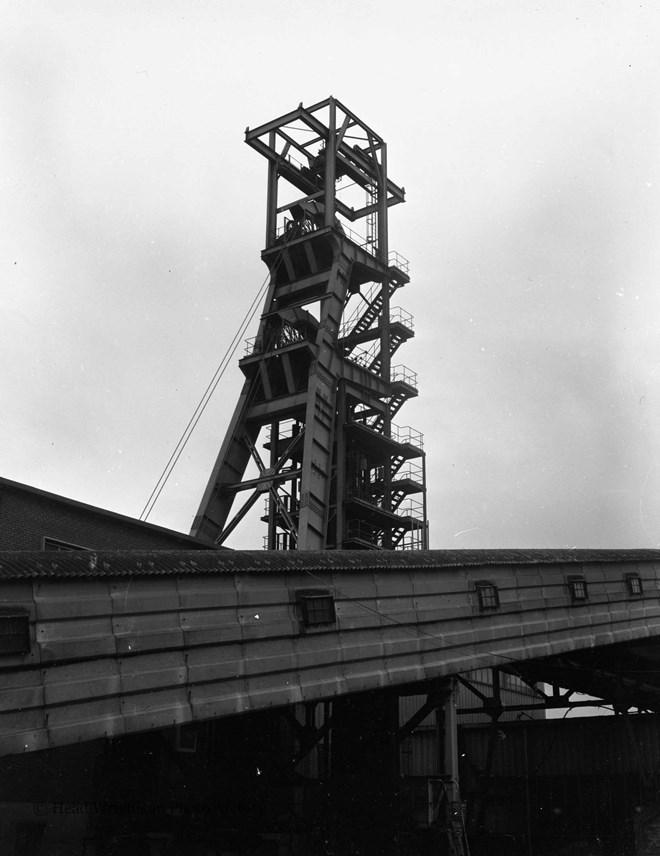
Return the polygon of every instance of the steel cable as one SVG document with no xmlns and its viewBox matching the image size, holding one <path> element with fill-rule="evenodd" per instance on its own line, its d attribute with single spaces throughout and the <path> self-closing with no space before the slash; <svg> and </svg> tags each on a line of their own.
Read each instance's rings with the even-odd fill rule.
<svg viewBox="0 0 660 856">
<path fill-rule="evenodd" d="M 223 356 L 212 378 L 203 394 L 150 495 L 138 519 L 146 521 L 151 513 L 158 499 L 170 476 L 217 387 L 240 342 L 255 314 L 262 298 L 267 289 L 271 276 L 271 271 L 269 271 L 240 324 L 238 329 Z M 279 256 L 276 261 L 274 269 L 279 262 Z"/>
</svg>

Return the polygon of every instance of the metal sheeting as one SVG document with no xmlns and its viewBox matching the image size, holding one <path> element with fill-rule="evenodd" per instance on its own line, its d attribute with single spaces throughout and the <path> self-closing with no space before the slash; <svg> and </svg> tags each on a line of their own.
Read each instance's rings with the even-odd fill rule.
<svg viewBox="0 0 660 856">
<path fill-rule="evenodd" d="M 411 777 L 421 776 L 426 777 L 438 776 L 442 773 L 438 748 L 438 739 L 435 730 L 429 730 L 417 732 L 403 741 L 400 750 L 400 772 L 402 776 Z"/>
<path fill-rule="evenodd" d="M 628 715 L 628 723 L 623 716 L 577 717 L 573 719 L 547 719 L 540 722 L 523 721 L 511 722 L 500 720 L 495 729 L 485 723 L 473 724 L 462 721 L 459 742 L 464 763 L 473 769 L 486 769 L 489 741 L 494 740 L 492 775 L 496 777 L 543 776 L 607 776 L 644 773 L 649 776 L 660 767 L 660 714 Z M 403 741 L 401 748 L 401 775 L 417 777 L 438 776 L 438 740 L 432 714 L 430 727 L 422 727 Z M 413 697 L 405 700 L 410 708 Z"/>
<path fill-rule="evenodd" d="M 414 732 L 401 743 L 401 766 L 402 774 L 408 776 L 432 776 L 439 775 L 436 713 L 432 712 L 418 725 Z M 530 701 L 531 691 L 527 686 L 525 693 L 522 683 L 513 676 L 501 674 L 500 679 L 506 684 L 500 688 L 500 697 L 503 704 L 519 704 Z M 417 694 L 399 697 L 399 723 L 404 726 L 423 705 L 428 697 Z M 492 695 L 492 683 L 489 677 L 491 671 L 484 669 L 462 675 L 488 698 Z M 456 689 L 455 701 L 457 708 L 479 707 L 480 701 L 464 684 L 457 684 Z M 486 712 L 459 714 L 458 721 L 461 727 L 491 724 L 491 719 Z M 520 714 L 516 711 L 503 712 L 498 721 L 498 725 L 518 719 Z M 533 711 L 539 719 L 544 717 L 546 711 Z"/>
<path fill-rule="evenodd" d="M 529 776 L 639 774 L 640 770 L 650 775 L 660 767 L 660 714 L 641 714 L 639 715 L 582 717 L 571 719 L 550 719 L 540 722 L 502 723 L 498 725 L 493 760 L 492 776 L 521 776 L 527 771 Z M 465 752 L 470 764 L 483 768 L 487 758 L 490 729 L 485 726 L 463 729 L 462 738 Z"/>
<path fill-rule="evenodd" d="M 657 596 L 658 563 L 635 561 L 632 566 L 641 574 L 648 598 L 631 601 L 623 578 L 631 566 L 623 562 L 582 567 L 589 584 L 589 603 L 573 606 L 565 580 L 572 566 L 419 567 L 412 564 L 398 570 L 337 567 L 311 574 L 288 567 L 275 574 L 171 574 L 129 578 L 35 578 L 32 583 L 4 581 L 0 587 L 0 602 L 25 605 L 32 617 L 32 649 L 29 655 L 3 655 L 0 679 L 0 755 L 133 731 L 399 685 L 612 642 L 660 636 L 660 607 Z M 334 592 L 337 625 L 302 626 L 295 593 L 315 585 Z M 486 575 L 500 589 L 500 610 L 480 612 L 474 583 Z"/>
</svg>

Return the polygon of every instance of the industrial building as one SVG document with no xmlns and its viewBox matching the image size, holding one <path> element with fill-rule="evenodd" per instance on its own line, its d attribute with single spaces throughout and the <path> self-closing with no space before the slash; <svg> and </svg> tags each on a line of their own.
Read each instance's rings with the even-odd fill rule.
<svg viewBox="0 0 660 856">
<path fill-rule="evenodd" d="M 0 551 L 117 550 L 143 549 L 162 550 L 183 550 L 210 549 L 193 537 L 99 508 L 0 477 Z"/>
<path fill-rule="evenodd" d="M 189 536 L 0 479 L 0 842 L 2 853 L 172 856 L 280 856 L 480 854 L 651 856 L 659 822 L 660 550 L 430 550 L 422 431 L 396 423 L 406 402 L 418 394 L 415 372 L 398 361 L 400 348 L 414 336 L 414 319 L 393 301 L 411 281 L 408 261 L 390 247 L 388 213 L 406 194 L 389 176 L 386 143 L 373 129 L 333 97 L 246 131 L 246 142 L 267 160 L 265 263 L 268 270 L 259 327 L 239 363 L 245 381 Z M 580 722 L 545 720 L 546 710 L 580 707 L 579 691 L 608 706 L 618 715 Z M 233 552 L 225 543 L 260 503 L 265 549 Z"/>
<path fill-rule="evenodd" d="M 657 711 L 660 706 L 658 659 L 660 551 L 240 551 L 128 551 L 7 552 L 0 554 L 0 704 L 2 852 L 29 853 L 229 853 L 286 854 L 339 852 L 426 853 L 487 852 L 506 846 L 511 853 L 546 854 L 586 841 L 604 853 L 651 853 L 635 843 L 652 839 L 658 816 Z M 536 692 L 536 706 L 566 707 L 574 690 L 589 691 L 620 712 L 591 725 L 527 719 L 530 700 L 507 701 L 500 690 L 509 675 L 557 687 Z M 480 668 L 492 673 L 478 706 L 492 724 L 459 726 L 455 687 Z M 485 578 L 499 597 L 496 608 L 484 604 L 478 593 Z M 447 805 L 448 786 L 460 781 L 461 807 Z M 574 598 L 576 578 L 587 597 Z"/>
</svg>

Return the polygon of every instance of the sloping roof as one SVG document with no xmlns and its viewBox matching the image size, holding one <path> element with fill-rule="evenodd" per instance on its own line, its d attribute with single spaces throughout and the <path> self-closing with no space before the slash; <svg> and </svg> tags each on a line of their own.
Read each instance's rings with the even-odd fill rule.
<svg viewBox="0 0 660 856">
<path fill-rule="evenodd" d="M 396 551 L 219 551 L 211 549 L 207 551 L 142 551 L 0 552 L 0 580 L 39 578 L 94 578 L 105 577 L 250 573 L 282 573 L 288 571 L 396 570 L 501 565 L 526 566 L 556 564 L 580 564 L 660 561 L 660 550 L 642 549 L 619 550 L 583 549 L 528 549 Z"/>
<path fill-rule="evenodd" d="M 191 535 L 154 524 L 82 502 L 28 485 L 0 477 L 0 491 L 8 491 L 19 494 L 24 494 L 59 505 L 90 514 L 97 518 L 108 520 L 123 524 L 127 524 L 139 531 L 154 534 L 168 536 L 185 544 L 190 544 L 192 549 L 206 549 L 210 550 L 227 549 L 205 543 Z M 195 548 L 191 545 L 200 545 Z"/>
</svg>

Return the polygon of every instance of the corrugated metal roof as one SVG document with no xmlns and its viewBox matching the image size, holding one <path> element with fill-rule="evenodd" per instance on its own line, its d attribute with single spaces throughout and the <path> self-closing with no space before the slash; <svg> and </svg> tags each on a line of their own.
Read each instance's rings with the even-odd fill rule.
<svg viewBox="0 0 660 856">
<path fill-rule="evenodd" d="M 0 552 L 0 580 L 39 578 L 90 578 L 141 575 L 145 576 L 244 573 L 279 573 L 290 571 L 404 570 L 499 565 L 519 566 L 660 561 L 660 550 L 606 550 L 592 549 L 560 550 L 544 549 L 528 550 L 495 550 L 368 551 L 142 551 Z"/>
</svg>

